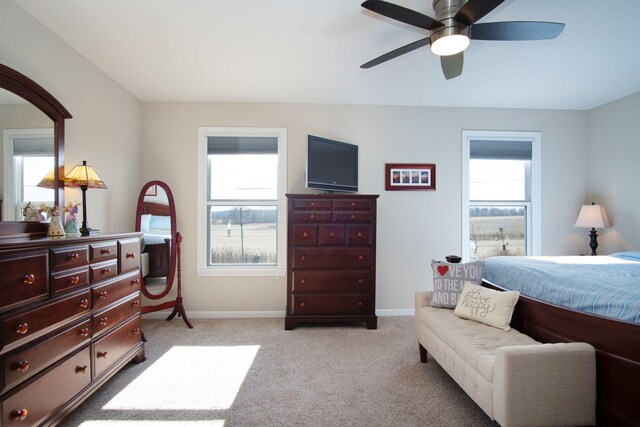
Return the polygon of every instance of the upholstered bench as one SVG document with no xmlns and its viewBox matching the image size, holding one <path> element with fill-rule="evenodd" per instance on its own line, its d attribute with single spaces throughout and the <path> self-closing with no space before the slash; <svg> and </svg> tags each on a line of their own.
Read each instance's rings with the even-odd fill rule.
<svg viewBox="0 0 640 427">
<path fill-rule="evenodd" d="M 456 316 L 452 309 L 431 307 L 430 303 L 432 292 L 417 292 L 416 297 L 415 326 L 420 348 L 420 360 L 427 363 L 427 352 L 491 418 L 504 427 L 517 426 L 540 426 L 595 425 L 596 392 L 595 352 L 591 344 L 581 343 L 542 344 L 513 329 L 507 331 Z"/>
</svg>

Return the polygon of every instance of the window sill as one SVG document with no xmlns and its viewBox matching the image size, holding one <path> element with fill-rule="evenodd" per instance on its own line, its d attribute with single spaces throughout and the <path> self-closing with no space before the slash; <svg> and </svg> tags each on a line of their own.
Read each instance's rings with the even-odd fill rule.
<svg viewBox="0 0 640 427">
<path fill-rule="evenodd" d="M 242 277 L 240 276 L 255 277 L 259 276 L 266 277 L 273 276 L 278 277 L 282 277 L 286 276 L 286 268 L 268 267 L 247 267 L 243 268 L 237 267 L 213 267 L 209 268 L 196 270 L 198 276 L 235 276 Z"/>
</svg>

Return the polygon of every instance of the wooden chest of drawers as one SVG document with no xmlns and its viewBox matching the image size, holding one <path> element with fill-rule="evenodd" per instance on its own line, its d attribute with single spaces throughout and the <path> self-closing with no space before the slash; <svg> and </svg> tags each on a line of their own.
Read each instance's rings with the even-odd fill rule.
<svg viewBox="0 0 640 427">
<path fill-rule="evenodd" d="M 62 239 L 36 238 L 0 238 L 0 426 L 15 426 L 54 425 L 126 364 L 130 361 L 141 362 L 144 358 L 140 312 L 140 233 L 126 233 Z"/>
<path fill-rule="evenodd" d="M 378 327 L 375 312 L 376 218 L 377 195 L 310 195 L 288 194 L 288 245 L 287 306 L 285 329 L 294 329 L 299 323 L 336 322 L 365 322 L 369 330 Z"/>
</svg>

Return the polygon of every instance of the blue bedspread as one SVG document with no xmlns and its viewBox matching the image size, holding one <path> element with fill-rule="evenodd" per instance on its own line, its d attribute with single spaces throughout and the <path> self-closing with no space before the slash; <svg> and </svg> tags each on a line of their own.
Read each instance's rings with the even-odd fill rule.
<svg viewBox="0 0 640 427">
<path fill-rule="evenodd" d="M 573 256 L 564 257 L 494 257 L 485 260 L 485 270 L 484 279 L 503 288 L 518 291 L 522 294 L 553 304 L 599 315 L 631 322 L 640 323 L 640 263 L 623 256 Z"/>
</svg>

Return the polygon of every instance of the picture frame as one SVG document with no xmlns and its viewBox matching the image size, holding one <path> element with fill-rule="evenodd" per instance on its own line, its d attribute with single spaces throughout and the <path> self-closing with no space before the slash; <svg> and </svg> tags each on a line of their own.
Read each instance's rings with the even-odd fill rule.
<svg viewBox="0 0 640 427">
<path fill-rule="evenodd" d="M 157 185 L 153 185 L 149 187 L 145 193 L 145 195 L 152 196 L 157 196 Z"/>
<path fill-rule="evenodd" d="M 436 189 L 436 164 L 407 163 L 387 163 L 385 166 L 385 191 L 432 190 Z"/>
</svg>

